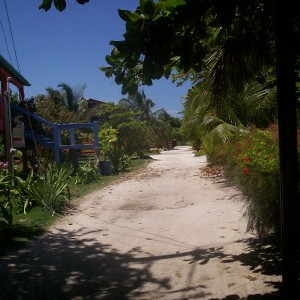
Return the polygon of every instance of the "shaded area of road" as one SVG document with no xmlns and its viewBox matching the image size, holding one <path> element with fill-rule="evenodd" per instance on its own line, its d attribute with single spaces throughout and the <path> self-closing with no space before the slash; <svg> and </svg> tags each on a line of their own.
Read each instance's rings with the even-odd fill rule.
<svg viewBox="0 0 300 300">
<path fill-rule="evenodd" d="M 158 261 L 166 262 L 172 259 L 179 259 L 185 261 L 187 268 L 194 263 L 202 265 L 208 263 L 210 259 L 217 258 L 223 263 L 239 262 L 249 268 L 265 274 L 279 274 L 279 267 L 278 262 L 279 256 L 278 249 L 274 249 L 266 242 L 249 239 L 245 241 L 239 241 L 247 244 L 247 251 L 238 255 L 227 255 L 223 247 L 216 248 L 200 249 L 178 253 L 156 256 L 138 256 L 131 251 L 124 254 L 115 251 L 110 244 L 102 244 L 93 239 L 85 238 L 86 232 L 81 230 L 71 233 L 65 230 L 61 230 L 55 234 L 49 234 L 35 243 L 33 249 L 23 251 L 16 256 L 1 259 L 0 267 L 1 281 L 1 299 L 149 299 L 149 291 L 140 292 L 135 290 L 148 282 L 156 285 L 157 289 L 163 290 L 163 296 L 173 295 L 175 299 L 183 299 L 181 294 L 189 291 L 190 295 L 187 299 L 200 299 L 206 296 L 210 296 L 210 292 L 204 283 L 199 282 L 198 286 L 191 286 L 186 289 L 172 290 L 169 276 L 157 278 L 151 273 L 151 266 Z M 276 299 L 276 292 L 262 295 L 257 294 L 249 295 L 247 299 Z M 241 299 L 236 295 L 227 295 L 224 299 Z M 270 282 L 267 284 L 277 286 L 279 282 Z M 92 233 L 104 234 L 101 230 Z"/>
</svg>

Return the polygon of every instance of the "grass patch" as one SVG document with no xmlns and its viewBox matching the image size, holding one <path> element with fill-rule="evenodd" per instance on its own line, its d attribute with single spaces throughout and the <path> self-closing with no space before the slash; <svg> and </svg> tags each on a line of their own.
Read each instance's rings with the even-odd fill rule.
<svg viewBox="0 0 300 300">
<path fill-rule="evenodd" d="M 45 232 L 50 225 L 59 217 L 56 214 L 52 217 L 46 209 L 39 207 L 33 207 L 28 214 L 14 214 L 14 220 L 13 224 L 10 229 L 4 226 L 0 229 L 0 238 L 1 242 L 0 251 L 0 256 L 10 251 L 19 249 L 25 246 L 28 241 L 32 240 Z"/>
<path fill-rule="evenodd" d="M 195 152 L 195 156 L 198 157 L 205 155 L 206 155 L 205 151 L 201 149 L 202 150 L 199 150 Z"/>
</svg>

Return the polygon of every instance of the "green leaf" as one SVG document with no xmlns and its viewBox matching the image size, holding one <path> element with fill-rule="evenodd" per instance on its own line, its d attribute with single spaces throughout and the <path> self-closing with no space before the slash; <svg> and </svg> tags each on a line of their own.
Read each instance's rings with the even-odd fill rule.
<svg viewBox="0 0 300 300">
<path fill-rule="evenodd" d="M 106 77 L 110 78 L 111 77 L 113 76 L 114 72 L 113 73 L 113 68 L 111 67 L 99 67 L 99 70 L 104 72 Z"/>
<path fill-rule="evenodd" d="M 119 9 L 118 11 L 120 18 L 126 22 L 135 22 L 140 19 L 141 19 L 141 16 L 138 14 L 127 10 L 123 10 Z"/>
<path fill-rule="evenodd" d="M 144 77 L 147 78 L 155 79 L 159 79 L 163 76 L 164 72 L 164 71 L 163 67 L 156 63 L 150 58 L 147 55 L 144 60 L 143 67 Z"/>
<path fill-rule="evenodd" d="M 106 61 L 109 65 L 114 66 L 116 62 L 117 61 L 110 56 L 111 55 L 106 55 L 105 58 Z"/>
<path fill-rule="evenodd" d="M 167 9 L 172 9 L 177 7 L 178 6 L 182 5 L 186 5 L 186 1 L 184 0 L 166 0 L 164 1 L 160 1 L 164 4 L 164 8 Z"/>
<path fill-rule="evenodd" d="M 129 53 L 130 51 L 130 49 L 128 49 L 127 44 L 125 41 L 110 41 L 110 43 L 108 44 L 115 46 L 113 47 L 117 48 L 118 51 L 122 53 Z"/>
<path fill-rule="evenodd" d="M 40 6 L 39 4 L 39 9 L 45 9 L 43 10 L 48 11 L 51 7 L 53 0 L 43 0 L 42 4 Z"/>
<path fill-rule="evenodd" d="M 124 77 L 124 74 L 126 73 L 123 72 L 121 73 L 117 75 L 116 74 L 115 80 L 116 84 L 120 85 L 123 81 Z"/>
<path fill-rule="evenodd" d="M 155 12 L 155 2 L 154 4 L 152 0 L 141 0 L 140 3 L 140 8 L 142 13 L 147 17 L 153 17 Z"/>
<path fill-rule="evenodd" d="M 64 0 L 54 0 L 54 3 L 57 10 L 61 12 L 62 11 L 66 8 L 66 1 Z"/>
<path fill-rule="evenodd" d="M 11 212 L 9 212 L 9 210 L 3 206 L 1 204 L 1 210 L 4 218 L 7 222 L 7 223 L 10 227 L 12 224 L 13 217 L 12 216 Z"/>
<path fill-rule="evenodd" d="M 133 95 L 137 93 L 138 89 L 138 84 L 134 83 L 132 84 L 131 84 L 128 90 L 128 94 L 131 95 Z"/>
<path fill-rule="evenodd" d="M 129 68 L 134 68 L 139 62 L 139 56 L 137 55 L 133 55 L 129 57 L 128 57 L 125 62 L 126 67 Z"/>
<path fill-rule="evenodd" d="M 54 1 L 55 6 L 57 10 L 62 11 L 66 8 L 66 2 L 65 0 L 43 0 L 42 4 L 39 5 L 39 9 L 45 9 L 43 10 L 47 11 L 51 8 L 53 1 Z M 84 4 L 89 2 L 89 0 L 75 0 L 80 4 Z"/>
<path fill-rule="evenodd" d="M 122 56 L 123 58 L 123 56 L 117 48 L 113 48 L 113 50 L 111 52 L 111 56 L 117 58 L 119 58 L 119 60 Z"/>
<path fill-rule="evenodd" d="M 78 0 L 76 1 L 80 4 L 84 4 L 89 2 L 89 0 Z"/>
</svg>

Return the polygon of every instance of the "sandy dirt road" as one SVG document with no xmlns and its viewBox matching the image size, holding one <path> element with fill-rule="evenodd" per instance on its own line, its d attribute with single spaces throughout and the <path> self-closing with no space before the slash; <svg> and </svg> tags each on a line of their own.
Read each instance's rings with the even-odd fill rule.
<svg viewBox="0 0 300 300">
<path fill-rule="evenodd" d="M 202 170 L 206 165 L 205 157 L 195 157 L 189 147 L 178 147 L 173 150 L 163 152 L 159 155 L 153 155 L 153 162 L 140 171 L 126 179 L 95 192 L 80 200 L 72 212 L 54 225 L 48 233 L 32 243 L 25 249 L 0 260 L 1 287 L 1 299 L 181 299 L 272 299 L 281 279 L 278 273 L 279 255 L 272 247 L 258 240 L 246 231 L 246 220 L 242 217 L 243 209 L 242 195 L 237 188 L 228 186 L 222 178 L 215 180 L 204 178 Z"/>
</svg>

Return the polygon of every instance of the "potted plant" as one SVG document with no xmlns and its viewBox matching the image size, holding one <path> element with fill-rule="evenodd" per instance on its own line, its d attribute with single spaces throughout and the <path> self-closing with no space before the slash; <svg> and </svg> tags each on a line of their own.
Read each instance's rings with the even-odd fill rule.
<svg viewBox="0 0 300 300">
<path fill-rule="evenodd" d="M 112 128 L 106 128 L 108 129 L 103 129 L 99 131 L 99 137 L 100 153 L 103 155 L 104 159 L 99 161 L 100 170 L 100 174 L 105 175 L 110 175 L 111 173 L 111 162 L 110 157 L 114 147 L 114 145 L 117 141 L 117 130 Z"/>
<path fill-rule="evenodd" d="M 100 172 L 103 175 L 110 175 L 112 167 L 114 174 L 118 174 L 121 163 L 124 158 L 125 153 L 122 144 L 118 138 L 118 129 L 108 128 L 106 129 L 100 130 L 99 135 L 100 153 L 102 153 L 104 157 L 103 161 L 99 160 Z"/>
</svg>

